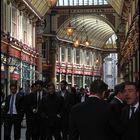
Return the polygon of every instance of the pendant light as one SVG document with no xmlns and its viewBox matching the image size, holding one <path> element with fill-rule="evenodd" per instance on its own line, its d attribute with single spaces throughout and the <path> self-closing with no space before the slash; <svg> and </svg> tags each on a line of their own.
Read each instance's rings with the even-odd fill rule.
<svg viewBox="0 0 140 140">
<path fill-rule="evenodd" d="M 86 41 L 85 39 L 84 44 L 87 48 L 88 46 L 89 48 L 90 42 L 88 38 L 88 36 L 86 36 Z"/>
<path fill-rule="evenodd" d="M 80 43 L 80 40 L 77 36 L 75 42 L 74 40 L 74 45 L 75 47 L 79 47 Z"/>
<path fill-rule="evenodd" d="M 70 36 L 73 34 L 74 30 L 74 29 L 71 24 L 69 20 L 69 23 L 67 27 L 66 28 L 66 33 L 69 37 Z M 69 12 L 69 18 L 70 16 L 70 1 L 68 0 Z"/>
<path fill-rule="evenodd" d="M 69 37 L 70 36 L 72 35 L 74 30 L 70 22 L 69 22 L 68 26 L 66 28 L 66 33 Z"/>
<path fill-rule="evenodd" d="M 48 5 L 50 8 L 56 6 L 57 2 L 57 0 L 47 0 Z"/>
</svg>

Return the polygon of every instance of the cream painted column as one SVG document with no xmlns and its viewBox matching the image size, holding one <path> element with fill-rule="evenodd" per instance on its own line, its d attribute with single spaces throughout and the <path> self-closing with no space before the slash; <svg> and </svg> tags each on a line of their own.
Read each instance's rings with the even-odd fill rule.
<svg viewBox="0 0 140 140">
<path fill-rule="evenodd" d="M 54 40 L 51 36 L 50 39 L 50 44 L 49 42 L 50 46 L 50 51 L 49 60 L 51 65 L 50 69 L 51 73 L 50 77 L 51 76 L 50 78 L 52 82 L 56 83 L 56 48 L 55 44 L 56 46 L 55 42 L 55 38 Z"/>
<path fill-rule="evenodd" d="M 117 78 L 118 83 L 124 82 L 124 78 L 123 73 L 120 72 Z"/>
<path fill-rule="evenodd" d="M 75 59 L 75 48 L 72 48 L 72 52 L 73 56 L 71 62 L 72 60 L 72 64 L 76 63 L 75 62 L 74 57 Z"/>
<path fill-rule="evenodd" d="M 83 85 L 82 85 L 84 89 L 85 85 L 85 75 L 83 75 Z"/>
<path fill-rule="evenodd" d="M 129 80 L 132 81 L 132 73 L 131 75 L 132 71 L 132 67 L 131 64 L 132 66 L 131 61 L 130 59 L 129 66 Z"/>
<path fill-rule="evenodd" d="M 137 50 L 137 59 L 136 57 L 137 61 L 137 72 L 139 72 L 139 50 Z"/>
<path fill-rule="evenodd" d="M 74 85 L 74 74 L 72 74 L 72 83 L 71 81 L 73 87 Z"/>
<path fill-rule="evenodd" d="M 67 82 L 68 82 L 68 78 L 67 69 L 68 55 L 68 49 L 69 48 L 65 47 L 65 60 L 66 68 L 65 66 L 66 72 L 65 76 L 66 75 L 66 77 L 65 77 Z"/>
<path fill-rule="evenodd" d="M 58 24 L 57 18 L 58 20 L 59 15 L 53 14 L 55 15 L 51 15 L 51 22 L 52 20 L 51 25 L 51 30 L 52 32 L 56 32 L 58 28 L 57 26 L 58 26 L 57 22 Z"/>
<path fill-rule="evenodd" d="M 75 59 L 74 61 L 75 55 L 75 48 L 72 47 L 72 52 L 71 53 L 73 57 L 71 57 L 71 62 L 74 66 Z M 71 83 L 73 87 L 74 85 L 74 75 L 72 71 L 72 75 L 70 76 L 72 76 L 71 81 L 72 79 Z M 72 70 L 73 72 L 73 67 Z"/>
<path fill-rule="evenodd" d="M 136 80 L 135 74 L 134 74 L 136 71 L 135 62 L 136 64 L 135 59 L 137 58 L 133 57 L 132 60 L 132 70 L 133 82 L 137 81 Z"/>
<path fill-rule="evenodd" d="M 21 74 L 20 83 L 20 87 L 23 87 L 22 78 L 23 80 L 23 71 L 22 67 L 23 63 L 22 65 L 23 62 L 21 58 L 20 68 L 21 68 L 20 72 Z"/>
<path fill-rule="evenodd" d="M 39 79 L 37 80 L 42 80 L 42 36 L 41 35 L 37 35 L 37 47 L 36 45 L 37 49 L 38 54 L 39 53 L 38 57 L 37 66 L 38 69 L 37 69 L 39 73 Z"/>
</svg>

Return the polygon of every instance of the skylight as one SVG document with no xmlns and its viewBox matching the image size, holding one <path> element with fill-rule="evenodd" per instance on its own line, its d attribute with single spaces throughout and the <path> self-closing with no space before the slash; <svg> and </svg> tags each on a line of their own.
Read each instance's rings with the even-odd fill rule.
<svg viewBox="0 0 140 140">
<path fill-rule="evenodd" d="M 104 5 L 108 4 L 106 0 L 58 0 L 57 6 L 76 6 L 89 5 Z"/>
</svg>

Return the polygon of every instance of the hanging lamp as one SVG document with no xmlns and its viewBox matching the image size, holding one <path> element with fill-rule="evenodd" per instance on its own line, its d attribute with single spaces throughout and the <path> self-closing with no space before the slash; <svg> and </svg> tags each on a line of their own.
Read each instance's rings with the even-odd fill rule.
<svg viewBox="0 0 140 140">
<path fill-rule="evenodd" d="M 97 58 L 95 62 L 97 66 L 99 63 L 99 59 Z"/>
<path fill-rule="evenodd" d="M 70 22 L 69 22 L 68 26 L 66 28 L 66 33 L 69 37 L 70 36 L 72 35 L 74 30 Z"/>
<path fill-rule="evenodd" d="M 86 36 L 86 41 L 85 39 L 84 44 L 87 48 L 88 46 L 89 48 L 90 42 L 88 38 L 88 36 Z"/>
<path fill-rule="evenodd" d="M 49 7 L 53 7 L 56 6 L 57 2 L 57 0 L 47 0 L 48 5 Z"/>
<path fill-rule="evenodd" d="M 80 40 L 77 36 L 75 42 L 74 40 L 74 45 L 75 47 L 79 47 L 80 43 Z"/>
</svg>

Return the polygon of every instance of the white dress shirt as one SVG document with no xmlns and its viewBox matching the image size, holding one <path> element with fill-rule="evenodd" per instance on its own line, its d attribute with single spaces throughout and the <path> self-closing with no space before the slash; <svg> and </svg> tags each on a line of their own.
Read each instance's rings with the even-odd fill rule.
<svg viewBox="0 0 140 140">
<path fill-rule="evenodd" d="M 18 94 L 11 94 L 11 96 L 10 101 L 8 114 L 10 114 L 10 107 L 12 99 L 12 96 L 14 96 L 13 106 L 13 110 L 12 114 L 17 114 L 16 105 L 15 106 L 16 99 L 16 95 Z"/>
</svg>

